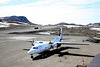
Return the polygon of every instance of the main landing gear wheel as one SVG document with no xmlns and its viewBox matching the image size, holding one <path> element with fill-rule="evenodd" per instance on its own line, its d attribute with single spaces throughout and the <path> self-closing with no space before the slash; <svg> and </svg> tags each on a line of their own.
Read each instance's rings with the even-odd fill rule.
<svg viewBox="0 0 100 67">
<path fill-rule="evenodd" d="M 42 58 L 48 57 L 47 56 L 47 54 L 42 54 Z"/>
</svg>

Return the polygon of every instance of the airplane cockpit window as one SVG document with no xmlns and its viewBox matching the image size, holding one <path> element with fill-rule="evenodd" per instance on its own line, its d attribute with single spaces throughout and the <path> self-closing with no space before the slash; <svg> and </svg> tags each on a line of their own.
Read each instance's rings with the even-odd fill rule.
<svg viewBox="0 0 100 67">
<path fill-rule="evenodd" d="M 38 49 L 38 47 L 33 47 L 33 49 Z"/>
</svg>

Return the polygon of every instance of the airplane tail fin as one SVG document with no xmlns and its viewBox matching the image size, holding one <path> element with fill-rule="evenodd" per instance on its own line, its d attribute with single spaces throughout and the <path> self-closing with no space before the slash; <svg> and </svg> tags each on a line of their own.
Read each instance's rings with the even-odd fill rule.
<svg viewBox="0 0 100 67">
<path fill-rule="evenodd" d="M 61 42 L 62 38 L 62 28 L 60 28 L 59 32 L 59 36 L 53 40 L 51 41 L 56 42 Z"/>
<path fill-rule="evenodd" d="M 59 37 L 60 35 L 62 39 L 62 28 L 60 28 L 59 35 Z"/>
</svg>

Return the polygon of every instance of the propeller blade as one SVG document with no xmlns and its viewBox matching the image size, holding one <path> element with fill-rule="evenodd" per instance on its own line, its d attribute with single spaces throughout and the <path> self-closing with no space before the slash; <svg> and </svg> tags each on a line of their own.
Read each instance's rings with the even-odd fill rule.
<svg viewBox="0 0 100 67">
<path fill-rule="evenodd" d="M 32 42 L 31 41 L 32 45 L 33 47 L 34 45 L 34 41 L 35 43 L 34 38 Z"/>
</svg>

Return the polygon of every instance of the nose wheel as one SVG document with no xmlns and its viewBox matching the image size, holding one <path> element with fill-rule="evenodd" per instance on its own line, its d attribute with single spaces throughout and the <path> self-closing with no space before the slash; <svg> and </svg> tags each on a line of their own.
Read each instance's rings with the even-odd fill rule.
<svg viewBox="0 0 100 67">
<path fill-rule="evenodd" d="M 34 58 L 32 54 L 31 56 L 32 60 Z"/>
</svg>

